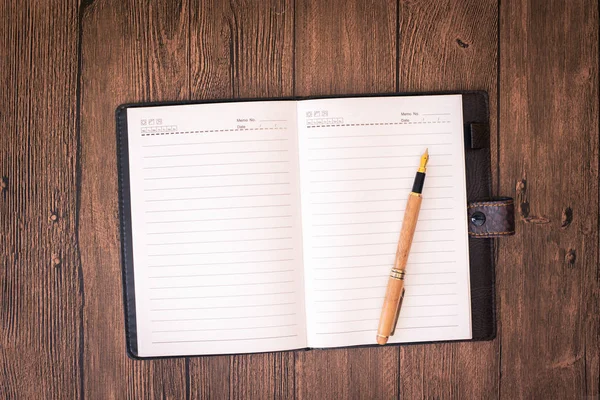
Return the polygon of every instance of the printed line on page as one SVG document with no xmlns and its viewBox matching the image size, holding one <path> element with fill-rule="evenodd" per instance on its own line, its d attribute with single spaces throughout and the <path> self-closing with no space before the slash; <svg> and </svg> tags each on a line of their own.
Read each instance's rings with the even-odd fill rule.
<svg viewBox="0 0 600 400">
<path fill-rule="evenodd" d="M 318 321 L 314 323 L 318 324 L 331 324 L 340 323 L 359 322 L 373 321 L 377 321 L 380 319 L 367 318 L 365 319 L 343 320 L 339 321 L 322 321 L 324 322 Z"/>
<path fill-rule="evenodd" d="M 231 240 L 213 241 L 204 241 L 182 242 L 176 242 L 154 243 L 148 243 L 148 246 L 157 246 L 174 245 L 197 244 L 203 244 L 212 243 L 210 244 L 219 243 L 230 243 L 245 242 L 262 241 L 273 240 L 273 241 L 277 240 L 281 240 L 294 239 L 290 236 L 288 237 L 276 237 L 268 238 L 246 239 Z"/>
<path fill-rule="evenodd" d="M 397 327 L 396 329 L 404 330 L 417 329 L 421 329 L 440 328 L 448 328 L 457 327 L 460 325 L 454 324 L 452 325 L 447 325 L 427 326 L 421 326 L 401 327 Z"/>
<path fill-rule="evenodd" d="M 383 210 L 361 211 L 335 212 L 327 213 L 313 213 L 312 216 L 333 215 L 347 215 L 366 214 L 389 213 L 400 213 L 405 211 L 405 209 L 393 209 L 389 210 Z M 452 210 L 454 207 L 435 207 L 431 208 L 425 207 L 420 209 L 424 211 L 447 210 Z"/>
<path fill-rule="evenodd" d="M 323 332 L 316 332 L 316 335 L 321 335 L 340 334 L 345 334 L 352 333 L 367 332 L 376 331 L 376 328 L 372 328 L 370 329 L 357 330 L 343 331 Z"/>
<path fill-rule="evenodd" d="M 222 185 L 200 186 L 184 187 L 166 188 L 162 188 L 144 189 L 145 192 L 152 191 L 178 190 L 200 189 L 219 188 L 242 187 L 265 186 L 288 185 L 291 183 L 289 182 L 280 182 L 276 183 L 262 183 L 248 184 L 226 185 Z"/>
<path fill-rule="evenodd" d="M 342 291 L 355 290 L 376 289 L 382 289 L 388 287 L 386 286 L 379 285 L 375 286 L 366 286 L 349 288 L 345 288 L 327 289 L 314 289 L 315 292 L 323 292 Z"/>
<path fill-rule="evenodd" d="M 327 248 L 350 247 L 362 247 L 366 246 L 389 245 L 397 245 L 397 241 L 393 242 L 389 242 L 367 243 L 349 244 L 341 245 L 334 245 L 316 246 L 312 246 L 313 249 L 322 248 Z M 413 244 L 418 243 L 433 243 L 454 242 L 456 239 L 447 239 L 441 240 L 430 240 L 412 241 Z M 400 233 L 398 232 L 391 232 L 394 233 Z"/>
<path fill-rule="evenodd" d="M 223 152 L 203 153 L 188 153 L 184 154 L 162 155 L 155 155 L 143 156 L 144 159 L 163 158 L 176 157 L 199 156 L 221 155 L 236 154 L 244 154 L 267 153 L 276 153 L 287 152 L 287 149 L 278 149 L 276 150 L 264 150 L 242 151 Z"/>
<path fill-rule="evenodd" d="M 438 132 L 440 133 L 432 132 L 429 133 L 413 133 L 391 134 L 386 134 L 364 135 L 349 135 L 327 136 L 320 136 L 308 137 L 308 139 L 328 139 L 349 138 L 362 138 L 385 137 L 391 137 L 414 136 L 449 135 L 453 132 Z"/>
<path fill-rule="evenodd" d="M 263 340 L 287 338 L 295 337 L 299 336 L 296 334 L 294 335 L 276 336 L 264 337 L 246 338 L 224 339 L 214 339 L 200 340 L 178 341 L 153 341 L 152 344 L 165 344 L 184 343 L 188 343 L 211 342 L 225 342 L 240 341 L 259 340 Z"/>
<path fill-rule="evenodd" d="M 378 275 L 364 276 L 348 277 L 344 277 L 322 278 L 314 278 L 315 281 L 329 281 L 334 280 L 332 281 L 349 280 L 357 279 L 382 278 L 388 278 L 388 274 L 380 274 Z M 456 270 L 451 272 L 446 272 L 424 273 L 419 273 L 405 274 L 408 276 L 431 275 L 447 275 L 456 274 Z M 411 286 L 416 286 L 415 284 Z"/>
<path fill-rule="evenodd" d="M 292 217 L 292 215 L 277 215 L 273 216 L 268 216 L 246 217 L 231 218 L 213 219 L 206 219 L 184 220 L 180 220 L 158 221 L 148 221 L 145 223 L 150 224 L 176 223 L 200 222 L 211 221 L 216 221 L 239 220 L 257 219 L 280 218 L 285 218 Z"/>
<path fill-rule="evenodd" d="M 343 312 L 369 311 L 377 310 L 381 311 L 381 307 L 373 307 L 371 308 L 346 309 L 342 310 L 324 310 L 316 311 L 316 313 L 323 313 L 323 314 Z M 402 305 L 403 308 L 410 308 L 433 307 L 447 307 L 458 306 L 458 303 L 451 304 L 445 304 L 411 305 Z"/>
<path fill-rule="evenodd" d="M 336 234 L 320 235 L 314 235 L 314 237 L 338 237 L 361 236 L 369 235 L 392 234 L 399 234 L 400 232 L 396 230 L 397 231 L 379 231 L 375 232 L 353 233 Z M 436 229 L 431 231 L 439 232 L 448 231 L 454 231 L 454 229 Z M 419 232 L 423 232 L 424 230 L 418 231 L 420 230 L 416 230 L 415 233 Z M 417 242 L 412 242 L 415 243 Z"/>
<path fill-rule="evenodd" d="M 406 201 L 408 197 L 403 197 L 401 198 L 380 199 L 370 200 L 353 200 L 339 201 L 317 202 L 312 202 L 309 204 L 318 205 L 341 204 L 367 203 L 387 202 L 392 201 Z M 455 197 L 449 196 L 445 197 L 427 197 L 428 201 L 429 200 L 453 199 Z"/>
<path fill-rule="evenodd" d="M 206 285 L 202 285 L 180 286 L 158 287 L 150 287 L 150 289 L 155 290 L 175 289 L 198 288 L 228 287 L 249 286 L 254 286 L 276 284 L 280 284 L 293 283 L 293 280 L 289 280 L 285 281 L 262 282 L 244 283 L 228 284 Z"/>
<path fill-rule="evenodd" d="M 245 173 L 223 174 L 194 175 L 192 176 L 178 176 L 158 177 L 154 177 L 144 178 L 144 180 L 155 180 L 176 179 L 202 178 L 209 177 L 218 177 L 239 176 L 243 176 L 266 175 L 288 174 L 290 171 L 282 171 L 280 172 L 265 172 Z"/>
<path fill-rule="evenodd" d="M 381 181 L 392 181 L 406 179 L 410 180 L 414 180 L 414 175 L 409 177 L 398 177 L 376 178 L 368 178 L 346 179 L 338 179 L 318 180 L 309 181 L 312 183 L 327 183 L 348 182 L 353 182 L 366 181 L 370 182 Z M 430 178 L 451 178 L 451 175 L 441 175 L 439 176 L 430 176 Z"/>
<path fill-rule="evenodd" d="M 325 161 L 346 160 L 369 159 L 383 159 L 404 158 L 408 157 L 413 158 L 416 156 L 412 155 L 405 155 L 383 156 L 368 156 L 362 157 L 364 156 L 354 157 L 332 158 L 310 159 L 307 161 Z M 434 156 L 438 157 L 451 156 L 454 154 L 437 154 Z"/>
<path fill-rule="evenodd" d="M 222 306 L 200 307 L 193 307 L 173 308 L 169 308 L 151 309 L 150 311 L 154 312 L 159 311 L 175 311 L 196 310 L 200 310 L 223 309 L 232 309 L 254 307 L 271 307 L 287 305 L 293 305 L 297 302 L 288 302 L 286 303 L 280 303 L 260 304 L 242 305 Z"/>
<path fill-rule="evenodd" d="M 361 268 L 372 267 L 390 266 L 386 264 L 372 264 L 370 265 L 358 265 L 354 266 L 332 267 L 324 267 L 315 268 L 313 269 L 320 270 L 343 269 Z M 408 269 L 411 265 L 434 264 L 451 264 L 457 262 L 454 260 L 449 260 L 447 261 L 417 262 L 411 262 L 406 265 Z"/>
<path fill-rule="evenodd" d="M 275 248 L 271 249 L 265 249 L 243 250 L 231 250 L 227 251 L 209 252 L 204 252 L 182 253 L 175 253 L 153 254 L 148 254 L 148 257 L 167 256 L 172 256 L 195 255 L 206 255 L 219 254 L 242 253 L 251 253 L 255 252 L 274 251 L 286 251 L 293 250 L 293 248 Z"/>
<path fill-rule="evenodd" d="M 441 314 L 439 315 L 435 315 L 413 316 L 401 316 L 397 319 L 401 320 L 420 318 L 431 318 L 452 317 L 456 317 L 460 314 Z M 320 324 L 322 325 L 340 323 L 358 322 L 375 321 L 379 321 L 379 319 L 367 318 L 363 319 L 346 320 L 336 321 L 322 321 L 324 322 L 317 321 L 316 324 Z"/>
<path fill-rule="evenodd" d="M 387 287 L 387 285 L 383 286 L 379 285 L 380 286 L 364 286 L 348 288 L 323 289 L 314 289 L 314 291 L 319 292 L 330 292 L 343 291 L 353 290 L 376 289 L 382 289 Z M 435 286 L 456 285 L 458 282 L 442 282 L 440 283 L 434 283 L 412 284 L 405 284 L 405 287 L 428 286 Z M 382 278 L 386 278 L 383 275 Z"/>
<path fill-rule="evenodd" d="M 197 321 L 220 320 L 243 319 L 266 318 L 278 317 L 289 316 L 293 316 L 298 313 L 286 313 L 284 314 L 269 314 L 265 315 L 245 316 L 220 317 L 216 318 L 197 318 L 177 319 L 153 320 L 150 322 L 174 322 L 193 321 Z"/>
<path fill-rule="evenodd" d="M 315 281 L 331 281 L 329 280 L 338 281 L 343 280 L 362 279 L 377 278 L 381 279 L 384 278 L 388 278 L 387 274 L 381 275 L 383 274 L 379 274 L 377 275 L 366 276 L 350 277 L 343 277 L 323 278 L 314 278 Z"/>
<path fill-rule="evenodd" d="M 176 212 L 201 211 L 211 211 L 216 210 L 218 211 L 223 210 L 242 209 L 265 208 L 290 207 L 292 204 L 274 204 L 270 205 L 256 205 L 246 206 L 224 207 L 198 208 L 178 209 L 168 209 L 154 210 L 150 210 L 144 211 L 147 213 L 153 213 Z"/>
<path fill-rule="evenodd" d="M 336 255 L 332 256 L 328 256 L 312 257 L 314 259 L 326 259 L 349 258 L 365 257 L 378 256 L 392 256 L 397 253 L 375 253 L 373 254 L 364 254 L 352 255 L 342 256 Z M 431 250 L 429 251 L 411 251 L 410 254 L 421 254 L 442 253 L 454 253 L 456 250 Z"/>
<path fill-rule="evenodd" d="M 345 331 L 323 332 L 317 332 L 316 335 L 344 334 L 352 333 L 367 332 L 376 331 L 376 327 L 371 329 L 357 330 Z M 458 325 L 439 325 L 437 326 L 423 326 L 401 327 L 397 327 L 396 329 L 404 330 L 415 329 L 420 329 L 441 328 L 458 327 Z"/>
<path fill-rule="evenodd" d="M 361 308 L 357 309 L 341 310 L 328 310 L 324 311 L 320 310 L 321 311 L 316 311 L 316 313 L 322 313 L 324 314 L 342 312 L 347 312 L 364 311 L 381 310 L 381 307 L 376 307 L 374 308 Z M 403 307 L 405 307 L 404 304 Z"/>
<path fill-rule="evenodd" d="M 315 300 L 315 302 L 319 303 L 342 302 L 350 301 L 365 300 L 383 300 L 385 296 L 376 296 L 372 297 L 348 298 L 343 299 L 339 299 Z M 405 295 L 405 298 L 418 297 L 432 297 L 443 296 L 458 295 L 455 291 L 454 293 L 442 293 L 420 294 L 409 294 Z"/>
<path fill-rule="evenodd" d="M 397 225 L 398 221 L 364 221 L 366 222 L 345 223 L 323 224 L 316 224 L 312 225 L 313 227 L 334 226 L 354 225 L 377 224 L 386 224 L 392 223 Z M 454 220 L 454 218 L 432 218 L 426 219 L 422 218 L 424 219 L 419 219 L 419 221 L 447 221 Z M 417 232 L 419 231 L 414 231 Z"/>
<path fill-rule="evenodd" d="M 386 166 L 378 167 L 356 168 L 347 168 L 325 169 L 312 169 L 308 172 L 329 172 L 352 171 L 375 170 L 379 170 L 404 169 L 408 168 L 411 169 L 415 169 L 415 165 L 408 165 L 404 166 Z M 449 164 L 438 165 L 428 164 L 428 168 L 437 167 L 450 167 L 453 165 Z"/>
<path fill-rule="evenodd" d="M 225 295 L 211 296 L 200 296 L 178 297 L 164 297 L 150 298 L 150 300 L 158 301 L 159 300 L 178 300 L 199 299 L 203 299 L 226 298 L 244 297 L 259 296 L 281 295 L 286 294 L 295 294 L 295 291 L 287 291 L 285 292 L 272 292 L 262 293 L 240 294 Z"/>
<path fill-rule="evenodd" d="M 156 276 L 151 276 L 147 278 L 152 279 L 156 279 L 177 278 L 200 277 L 223 276 L 230 276 L 235 275 L 233 276 L 246 275 L 259 275 L 277 273 L 282 273 L 293 272 L 293 269 L 289 269 L 285 270 L 262 271 L 246 272 L 240 272 L 216 274 L 202 274 L 180 275 Z"/>
<path fill-rule="evenodd" d="M 396 147 L 400 147 L 404 148 L 409 147 L 419 147 L 430 146 L 428 147 L 437 146 L 451 145 L 454 143 L 445 143 L 423 144 L 391 144 L 371 146 L 370 145 L 364 146 L 340 146 L 308 148 L 308 150 L 339 150 L 354 149 L 377 148 L 383 148 L 383 149 Z"/>
<path fill-rule="evenodd" d="M 157 199 L 153 199 L 145 200 L 145 202 L 152 202 L 173 201 L 198 200 L 217 199 L 223 199 L 242 198 L 265 197 L 269 197 L 290 196 L 292 193 L 276 193 L 274 194 L 247 195 L 222 196 L 197 197 L 179 198 Z"/>
<path fill-rule="evenodd" d="M 246 162 L 224 163 L 200 164 L 176 165 L 167 166 L 163 166 L 143 167 L 143 169 L 155 169 L 176 168 L 186 168 L 195 167 L 218 166 L 242 165 L 261 164 L 272 164 L 285 163 L 289 163 L 289 160 L 276 160 L 274 161 L 260 161 Z"/>
<path fill-rule="evenodd" d="M 196 145 L 219 144 L 242 143 L 267 142 L 280 141 L 287 141 L 287 138 L 275 138 L 273 139 L 264 139 L 242 140 L 219 141 L 215 142 L 196 142 L 172 144 L 164 144 L 144 145 L 141 147 L 161 147 L 184 146 Z"/>
<path fill-rule="evenodd" d="M 152 232 L 146 233 L 149 235 L 157 235 L 178 234 L 199 233 L 218 232 L 241 231 L 257 231 L 273 229 L 287 229 L 293 227 L 289 225 L 287 226 L 264 227 L 242 228 L 221 229 L 211 230 L 184 231 L 157 232 Z"/>
<path fill-rule="evenodd" d="M 179 267 L 202 266 L 227 265 L 231 265 L 233 263 L 231 262 L 220 262 L 200 264 L 187 264 L 165 265 L 149 265 L 148 268 L 156 268 Z M 272 262 L 279 262 L 296 261 L 293 259 L 289 258 L 287 259 L 265 260 L 239 261 L 236 261 L 235 264 L 248 264 Z"/>
<path fill-rule="evenodd" d="M 375 192 L 390 191 L 403 190 L 407 190 L 411 187 L 397 187 L 395 188 L 381 188 L 365 189 L 345 190 L 323 191 L 314 191 L 316 192 L 311 191 L 310 194 L 317 194 L 340 193 L 350 193 Z M 452 188 L 452 186 L 429 186 L 428 189 L 439 189 Z"/>
<path fill-rule="evenodd" d="M 285 324 L 283 325 L 271 325 L 248 327 L 238 327 L 222 328 L 200 329 L 190 329 L 168 330 L 153 330 L 152 333 L 169 333 L 190 332 L 216 331 L 227 331 L 248 330 L 257 329 L 274 328 L 278 328 L 296 326 L 299 324 Z"/>
</svg>

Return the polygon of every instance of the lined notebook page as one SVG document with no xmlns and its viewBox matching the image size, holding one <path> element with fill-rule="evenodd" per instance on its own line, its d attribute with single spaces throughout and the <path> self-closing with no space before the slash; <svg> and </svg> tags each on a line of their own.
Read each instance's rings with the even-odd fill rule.
<svg viewBox="0 0 600 400">
<path fill-rule="evenodd" d="M 396 331 L 390 342 L 411 342 L 462 339 L 471 338 L 467 219 L 461 95 L 442 96 L 392 97 L 314 100 L 298 102 L 299 133 L 308 341 L 310 347 L 334 347 L 374 343 L 385 290 L 395 254 L 405 206 L 422 153 L 428 146 L 430 157 L 423 195 L 424 199 L 407 267 L 405 298 Z"/>
<path fill-rule="evenodd" d="M 127 109 L 130 165 L 132 225 L 138 347 L 140 356 L 153 356 L 238 353 L 282 350 L 306 347 L 303 284 L 295 102 L 279 101 L 134 108 Z"/>
</svg>

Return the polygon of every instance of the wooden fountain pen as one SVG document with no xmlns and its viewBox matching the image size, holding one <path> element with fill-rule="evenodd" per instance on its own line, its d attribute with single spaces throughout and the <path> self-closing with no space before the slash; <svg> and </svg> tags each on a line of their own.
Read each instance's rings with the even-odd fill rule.
<svg viewBox="0 0 600 400">
<path fill-rule="evenodd" d="M 405 211 L 394 264 L 390 274 L 386 291 L 378 328 L 377 337 L 377 343 L 381 345 L 386 344 L 390 336 L 394 334 L 395 329 L 404 293 L 404 278 L 406 265 L 414 235 L 422 200 L 422 191 L 425 179 L 426 167 L 429 157 L 427 149 L 421 157 L 420 165 L 415 178 L 412 190 L 409 195 Z"/>
</svg>

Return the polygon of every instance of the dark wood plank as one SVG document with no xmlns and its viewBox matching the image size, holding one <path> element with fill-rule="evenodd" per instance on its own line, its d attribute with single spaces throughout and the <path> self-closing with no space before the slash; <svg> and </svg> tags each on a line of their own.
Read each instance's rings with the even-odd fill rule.
<svg viewBox="0 0 600 400">
<path fill-rule="evenodd" d="M 458 3 L 450 0 L 442 1 L 416 2 L 401 1 L 399 12 L 399 90 L 404 92 L 485 89 L 490 96 L 491 132 L 496 131 L 497 44 L 497 0 L 471 0 Z M 498 341 L 474 343 L 457 343 L 410 346 L 400 348 L 401 395 L 407 398 L 493 398 L 497 396 L 499 378 Z M 492 140 L 492 150 L 496 145 L 495 140 Z"/>
<path fill-rule="evenodd" d="M 295 34 L 296 39 L 295 48 L 296 55 L 295 68 L 295 96 L 330 94 L 380 93 L 393 91 L 396 87 L 396 1 L 388 0 L 374 4 L 357 0 L 351 1 L 338 0 L 325 2 L 313 0 L 311 1 L 298 1 L 296 5 Z"/>
<path fill-rule="evenodd" d="M 85 364 L 84 385 L 86 394 L 93 398 L 123 398 L 127 394 L 133 398 L 183 398 L 186 393 L 186 372 L 185 359 L 169 359 L 141 362 L 133 362 L 126 355 L 123 317 L 117 187 L 116 151 L 114 111 L 119 104 L 127 102 L 183 99 L 189 96 L 188 65 L 189 5 L 186 0 L 152 2 L 147 7 L 135 1 L 118 1 L 92 2 L 82 13 L 81 130 L 81 192 L 80 231 L 81 255 L 84 271 L 85 304 L 84 311 L 85 344 L 84 355 Z"/>
<path fill-rule="evenodd" d="M 599 101 L 598 30 L 599 24 L 598 1 L 563 2 L 501 2 L 500 34 L 501 42 L 500 77 L 500 191 L 516 195 L 518 210 L 517 236 L 499 244 L 498 285 L 500 290 L 502 378 L 500 390 L 502 398 L 597 398 L 599 394 L 599 333 L 598 185 Z"/>
<path fill-rule="evenodd" d="M 396 1 L 388 1 L 371 3 L 359 1 L 301 1 L 296 3 L 296 70 L 295 95 L 301 95 L 393 92 L 396 87 Z M 296 391 L 299 398 L 329 398 L 333 396 L 339 398 L 393 398 L 398 396 L 398 347 L 381 348 L 341 349 L 321 351 L 298 352 L 296 359 Z"/>
<path fill-rule="evenodd" d="M 0 33 L 0 222 L 0 398 L 78 398 L 81 394 L 81 310 L 83 299 L 80 289 L 81 269 L 77 239 L 77 160 L 78 151 L 76 127 L 77 91 L 77 1 L 19 2 L 1 1 L 0 14 L 3 21 Z"/>
<path fill-rule="evenodd" d="M 270 97 L 292 96 L 293 92 L 293 7 L 287 2 L 281 0 L 261 1 L 246 1 L 229 3 L 214 0 L 192 2 L 191 11 L 191 97 L 197 99 Z M 280 353 L 228 356 L 190 359 L 189 366 L 192 398 L 200 397 L 267 398 L 288 398 L 294 395 L 294 352 Z"/>
</svg>

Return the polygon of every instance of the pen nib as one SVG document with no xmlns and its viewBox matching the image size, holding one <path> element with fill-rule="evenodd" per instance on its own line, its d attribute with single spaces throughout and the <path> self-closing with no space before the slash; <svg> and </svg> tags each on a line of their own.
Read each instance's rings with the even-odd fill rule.
<svg viewBox="0 0 600 400">
<path fill-rule="evenodd" d="M 428 149 L 427 148 L 421 157 L 420 164 L 418 171 L 419 172 L 425 173 L 427 164 L 429 159 Z"/>
</svg>

